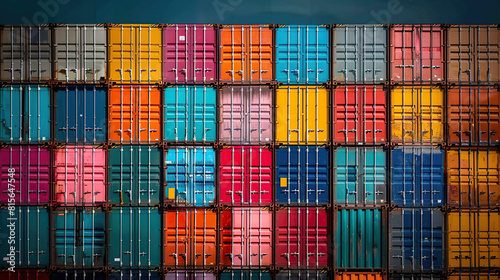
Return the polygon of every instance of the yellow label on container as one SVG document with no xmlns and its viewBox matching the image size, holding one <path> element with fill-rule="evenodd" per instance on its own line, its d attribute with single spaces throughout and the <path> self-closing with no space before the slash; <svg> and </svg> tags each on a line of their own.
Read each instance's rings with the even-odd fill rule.
<svg viewBox="0 0 500 280">
<path fill-rule="evenodd" d="M 280 187 L 287 187 L 287 178 L 280 178 Z"/>
<path fill-rule="evenodd" d="M 168 194 L 168 198 L 171 199 L 175 199 L 175 188 L 169 188 Z"/>
</svg>

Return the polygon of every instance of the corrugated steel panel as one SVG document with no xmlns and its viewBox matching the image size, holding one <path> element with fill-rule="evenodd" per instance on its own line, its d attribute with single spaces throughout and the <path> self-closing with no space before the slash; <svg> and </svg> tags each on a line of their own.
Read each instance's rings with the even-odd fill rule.
<svg viewBox="0 0 500 280">
<path fill-rule="evenodd" d="M 493 83 L 500 81 L 500 58 L 499 54 L 500 44 L 500 28 L 496 25 L 452 25 L 447 32 L 448 36 L 447 45 L 448 59 L 447 63 L 448 71 L 448 82 L 460 84 Z"/>
<path fill-rule="evenodd" d="M 329 29 L 328 27 L 312 25 L 287 25 L 276 28 L 276 40 L 275 44 L 276 48 L 276 81 L 289 84 L 318 84 L 325 83 L 329 80 L 330 70 L 330 48 Z"/>
<path fill-rule="evenodd" d="M 225 271 L 220 274 L 220 279 L 223 280 L 271 280 L 272 278 L 270 273 L 268 272 L 257 270 L 228 270 L 230 271 Z"/>
<path fill-rule="evenodd" d="M 154 206 L 160 204 L 160 193 L 162 165 L 161 156 L 162 151 L 158 148 L 153 148 L 150 146 L 121 146 L 121 147 L 109 149 L 108 156 L 108 203 L 126 206 Z"/>
<path fill-rule="evenodd" d="M 219 117 L 219 141 L 230 144 L 261 144 L 273 142 L 273 100 L 273 91 L 269 87 L 259 86 L 232 86 L 230 87 L 224 87 L 219 93 L 219 102 L 220 106 Z"/>
<path fill-rule="evenodd" d="M 93 86 L 69 86 L 54 90 L 55 110 L 55 141 L 66 143 L 103 143 L 107 141 L 107 93 L 105 88 L 100 88 Z"/>
<path fill-rule="evenodd" d="M 350 24 L 348 25 L 337 25 L 334 27 L 333 38 L 334 45 L 332 46 L 333 58 L 332 65 L 333 63 L 333 81 L 347 83 L 382 83 L 386 81 L 387 47 L 387 27 L 380 25 L 360 25 Z"/>
<path fill-rule="evenodd" d="M 335 275 L 335 280 L 383 280 L 384 278 L 382 274 L 380 273 L 375 273 L 355 272 L 340 272 Z"/>
<path fill-rule="evenodd" d="M 146 24 L 136 25 L 125 24 L 123 25 L 114 25 L 108 28 L 108 77 L 111 82 L 122 83 L 141 83 L 150 84 L 162 82 L 162 69 L 161 65 L 162 61 L 162 32 L 160 27 Z"/>
<path fill-rule="evenodd" d="M 408 274 L 400 273 L 402 274 L 394 273 L 388 278 L 391 280 L 440 280 L 451 279 L 446 276 L 441 274 Z"/>
<path fill-rule="evenodd" d="M 177 269 L 196 268 L 212 268 L 216 266 L 217 254 L 217 245 L 216 241 L 217 235 L 217 213 L 212 210 L 204 208 L 198 209 L 183 209 L 167 210 L 164 214 L 164 228 L 163 232 L 164 236 L 163 240 L 164 244 L 163 248 L 164 266 Z"/>
<path fill-rule="evenodd" d="M 54 50 L 55 54 L 54 67 L 54 79 L 63 82 L 89 82 L 91 83 L 104 82 L 106 78 L 107 64 L 107 39 L 106 28 L 102 26 L 86 24 L 81 25 L 71 24 L 62 26 L 54 27 Z"/>
<path fill-rule="evenodd" d="M 445 27 L 438 25 L 396 25 L 392 27 L 390 33 L 391 81 L 398 83 L 438 83 L 444 81 L 445 55 L 445 40 L 444 35 Z"/>
<path fill-rule="evenodd" d="M 315 145 L 326 144 L 329 140 L 329 131 L 330 119 L 329 121 L 330 107 L 329 102 L 330 94 L 328 90 L 322 87 L 308 86 L 280 86 L 276 91 L 276 142 L 290 145 L 297 144 Z"/>
<path fill-rule="evenodd" d="M 324 268 L 329 267 L 331 255 L 330 244 L 330 217 L 327 211 L 323 209 L 308 207 L 301 207 L 297 208 L 289 208 L 277 210 L 276 215 L 276 230 L 277 230 L 275 243 L 275 265 L 279 267 L 306 269 Z"/>
<path fill-rule="evenodd" d="M 339 209 L 337 212 L 337 221 L 335 233 L 335 244 L 336 267 L 345 268 L 381 268 L 385 266 L 386 250 L 385 239 L 386 233 L 384 225 L 385 223 L 382 211 L 379 209 Z"/>
<path fill-rule="evenodd" d="M 60 149 L 55 149 L 54 154 L 54 179 L 55 183 L 54 196 L 54 201 L 59 204 L 66 206 L 88 205 L 91 206 L 106 202 L 106 187 L 107 183 L 106 176 L 106 150 L 88 146 L 67 146 Z"/>
<path fill-rule="evenodd" d="M 0 88 L 0 141 L 11 143 L 38 143 L 50 141 L 51 113 L 50 91 L 48 87 L 37 85 L 12 85 Z"/>
<path fill-rule="evenodd" d="M 52 41 L 51 30 L 48 25 L 29 26 L 25 25 L 6 25 L 0 27 L 0 36 L 1 40 L 0 45 L 0 80 L 7 82 L 25 82 L 40 83 L 49 81 L 52 76 L 52 67 L 51 63 L 52 51 Z"/>
<path fill-rule="evenodd" d="M 9 180 L 15 191 L 15 204 L 41 205 L 50 203 L 50 183 L 51 173 L 50 166 L 52 161 L 51 157 L 51 153 L 49 149 L 31 145 L 29 146 L 10 146 L 0 149 L 0 179 L 0 203 L 7 204 L 10 198 L 8 190 L 9 188 Z M 8 172 L 12 167 L 14 172 Z"/>
<path fill-rule="evenodd" d="M 344 147 L 335 149 L 335 203 L 347 206 L 355 206 L 378 205 L 387 203 L 387 189 L 386 185 L 387 171 L 387 161 L 386 150 L 382 148 L 372 147 Z"/>
<path fill-rule="evenodd" d="M 200 83 L 212 83 L 217 81 L 216 75 L 218 66 L 217 59 L 218 46 L 216 37 L 217 29 L 215 25 L 187 24 L 166 25 L 163 29 L 163 82 L 179 84 Z"/>
<path fill-rule="evenodd" d="M 456 149 L 448 150 L 446 154 L 447 177 L 448 189 L 448 205 L 453 207 L 464 208 L 478 208 L 498 207 L 500 204 L 500 152 L 496 150 L 485 150 L 470 148 L 468 149 Z"/>
<path fill-rule="evenodd" d="M 444 223 L 444 215 L 440 210 L 424 209 L 406 209 L 394 210 L 390 212 L 389 241 L 389 268 L 397 271 L 406 272 L 436 272 L 444 269 L 444 235 L 443 231 Z"/>
<path fill-rule="evenodd" d="M 324 271 L 316 270 L 285 270 L 278 272 L 276 275 L 276 279 L 279 280 L 330 280 L 331 278 L 328 272 Z"/>
<path fill-rule="evenodd" d="M 218 278 L 217 277 L 214 273 L 201 270 L 174 270 L 176 271 L 167 272 L 164 279 L 167 280 L 195 280 L 199 279 L 206 280 L 215 280 Z"/>
<path fill-rule="evenodd" d="M 409 146 L 392 149 L 391 186 L 391 201 L 392 205 L 403 207 L 438 207 L 443 205 L 445 197 L 444 184 L 444 153 L 442 149 L 428 146 L 418 146 L 408 147 Z"/>
<path fill-rule="evenodd" d="M 447 236 L 448 268 L 468 269 L 469 268 L 500 268 L 500 216 L 499 212 L 487 211 L 483 210 L 479 211 L 464 211 L 451 212 L 447 214 L 448 228 Z"/>
<path fill-rule="evenodd" d="M 270 82 L 273 78 L 273 29 L 268 26 L 258 25 L 228 25 L 221 28 L 219 33 L 220 49 L 220 81 L 235 83 L 261 83 Z"/>
<path fill-rule="evenodd" d="M 249 206 L 268 205 L 272 203 L 273 157 L 273 153 L 270 149 L 257 146 L 232 146 L 229 148 L 224 148 L 220 150 L 219 180 L 220 184 L 220 192 L 219 203 L 228 205 L 239 206 Z"/>
<path fill-rule="evenodd" d="M 316 146 L 288 146 L 276 149 L 276 165 L 275 194 L 276 202 L 289 205 L 325 205 L 330 203 L 329 168 L 329 157 L 330 149 Z"/>
<path fill-rule="evenodd" d="M 214 203 L 216 189 L 215 188 L 215 180 L 216 154 L 213 148 L 199 147 L 178 147 L 167 149 L 165 157 L 165 193 L 164 202 L 168 204 L 179 206 L 209 206 Z"/>
<path fill-rule="evenodd" d="M 228 266 L 232 268 L 249 267 L 269 267 L 272 263 L 273 225 L 272 212 L 261 208 L 232 208 L 231 210 L 227 210 L 220 212 L 220 250 L 220 264 L 224 266 Z"/>
<path fill-rule="evenodd" d="M 452 280 L 498 280 L 500 279 L 500 275 L 497 273 L 482 273 L 480 272 L 476 273 L 458 272 L 450 275 L 447 279 Z"/>
<path fill-rule="evenodd" d="M 122 207 L 115 208 L 108 212 L 109 233 L 108 250 L 108 258 L 109 266 L 117 268 L 156 268 L 160 266 L 161 262 L 161 231 L 161 214 L 158 208 L 140 207 Z"/>
<path fill-rule="evenodd" d="M 178 142 L 189 141 L 216 142 L 216 118 L 217 113 L 216 100 L 216 88 L 204 86 L 182 85 L 180 86 L 168 87 L 164 89 L 164 115 L 163 119 L 164 129 L 164 140 Z"/>
<path fill-rule="evenodd" d="M 0 274 L 0 279 L 7 280 L 27 280 L 25 279 L 34 280 L 50 280 L 49 276 L 50 276 L 48 271 L 43 271 L 32 269 L 17 269 L 16 267 L 15 272 L 7 271 L 1 271 Z"/>
<path fill-rule="evenodd" d="M 104 272 L 92 270 L 61 270 L 57 271 L 52 274 L 53 278 L 51 279 L 56 280 L 106 280 L 106 273 Z"/>
<path fill-rule="evenodd" d="M 160 272 L 156 271 L 144 270 L 118 270 L 120 271 L 112 272 L 110 274 L 108 280 L 158 280 L 162 279 Z"/>
</svg>

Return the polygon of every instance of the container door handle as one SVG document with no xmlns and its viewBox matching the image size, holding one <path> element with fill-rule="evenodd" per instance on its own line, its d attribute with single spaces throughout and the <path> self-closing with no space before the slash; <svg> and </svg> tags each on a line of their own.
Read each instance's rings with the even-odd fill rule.
<svg viewBox="0 0 500 280">
<path fill-rule="evenodd" d="M 21 72 L 21 69 L 19 68 L 13 70 L 12 68 L 4 68 L 4 71 L 11 72 L 16 71 L 17 72 Z"/>
<path fill-rule="evenodd" d="M 67 127 L 63 127 L 59 128 L 59 130 L 66 131 L 67 129 Z"/>
<path fill-rule="evenodd" d="M 300 129 L 292 129 L 288 131 L 293 132 L 297 132 L 298 134 L 299 130 Z"/>
<path fill-rule="evenodd" d="M 424 133 L 428 133 L 430 132 L 426 130 L 421 132 L 424 134 Z"/>
<path fill-rule="evenodd" d="M 397 65 L 394 67 L 399 68 L 412 68 L 415 66 L 413 65 Z"/>
<path fill-rule="evenodd" d="M 314 72 L 314 70 L 312 69 L 307 69 L 307 72 Z M 319 71 L 319 70 L 318 69 L 318 71 Z"/>
</svg>

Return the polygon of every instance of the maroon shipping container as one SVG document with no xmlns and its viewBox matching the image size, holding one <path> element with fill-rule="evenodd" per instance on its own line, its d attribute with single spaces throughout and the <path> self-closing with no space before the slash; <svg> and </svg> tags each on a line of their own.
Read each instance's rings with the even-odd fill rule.
<svg viewBox="0 0 500 280">
<path fill-rule="evenodd" d="M 276 231 L 277 229 L 275 244 L 276 248 L 275 250 L 276 254 L 275 259 L 277 267 L 304 269 L 308 269 L 325 268 L 329 266 L 331 253 L 329 240 L 330 238 L 329 223 L 330 219 L 325 209 L 309 207 L 302 207 L 294 208 L 290 207 L 276 211 Z"/>
<path fill-rule="evenodd" d="M 216 77 L 217 69 L 217 48 L 216 27 L 212 25 L 190 24 L 184 25 L 176 24 L 164 27 L 163 32 L 163 81 L 167 83 L 183 84 L 202 83 L 213 83 L 217 81 Z"/>
<path fill-rule="evenodd" d="M 10 184 L 14 186 L 15 192 L 15 204 L 20 205 L 41 205 L 48 204 L 50 199 L 50 174 L 51 154 L 49 149 L 31 145 L 29 146 L 11 146 L 0 149 L 0 203 L 8 204 L 9 198 L 9 193 L 8 189 L 10 180 Z"/>
<path fill-rule="evenodd" d="M 0 274 L 0 279 L 3 280 L 49 280 L 49 273 L 45 271 L 30 269 L 17 269 L 16 267 L 15 272 L 5 271 L 1 271 Z"/>
</svg>

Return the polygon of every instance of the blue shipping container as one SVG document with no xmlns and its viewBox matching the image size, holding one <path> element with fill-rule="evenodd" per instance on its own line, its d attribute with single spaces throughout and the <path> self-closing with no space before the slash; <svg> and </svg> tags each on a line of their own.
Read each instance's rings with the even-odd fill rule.
<svg viewBox="0 0 500 280">
<path fill-rule="evenodd" d="M 105 272 L 101 272 L 90 270 L 62 270 L 54 273 L 53 279 L 56 280 L 106 280 L 106 274 Z"/>
<path fill-rule="evenodd" d="M 271 280 L 271 276 L 269 272 L 264 272 L 257 270 L 232 270 L 230 271 L 222 272 L 220 278 L 222 280 Z"/>
</svg>

